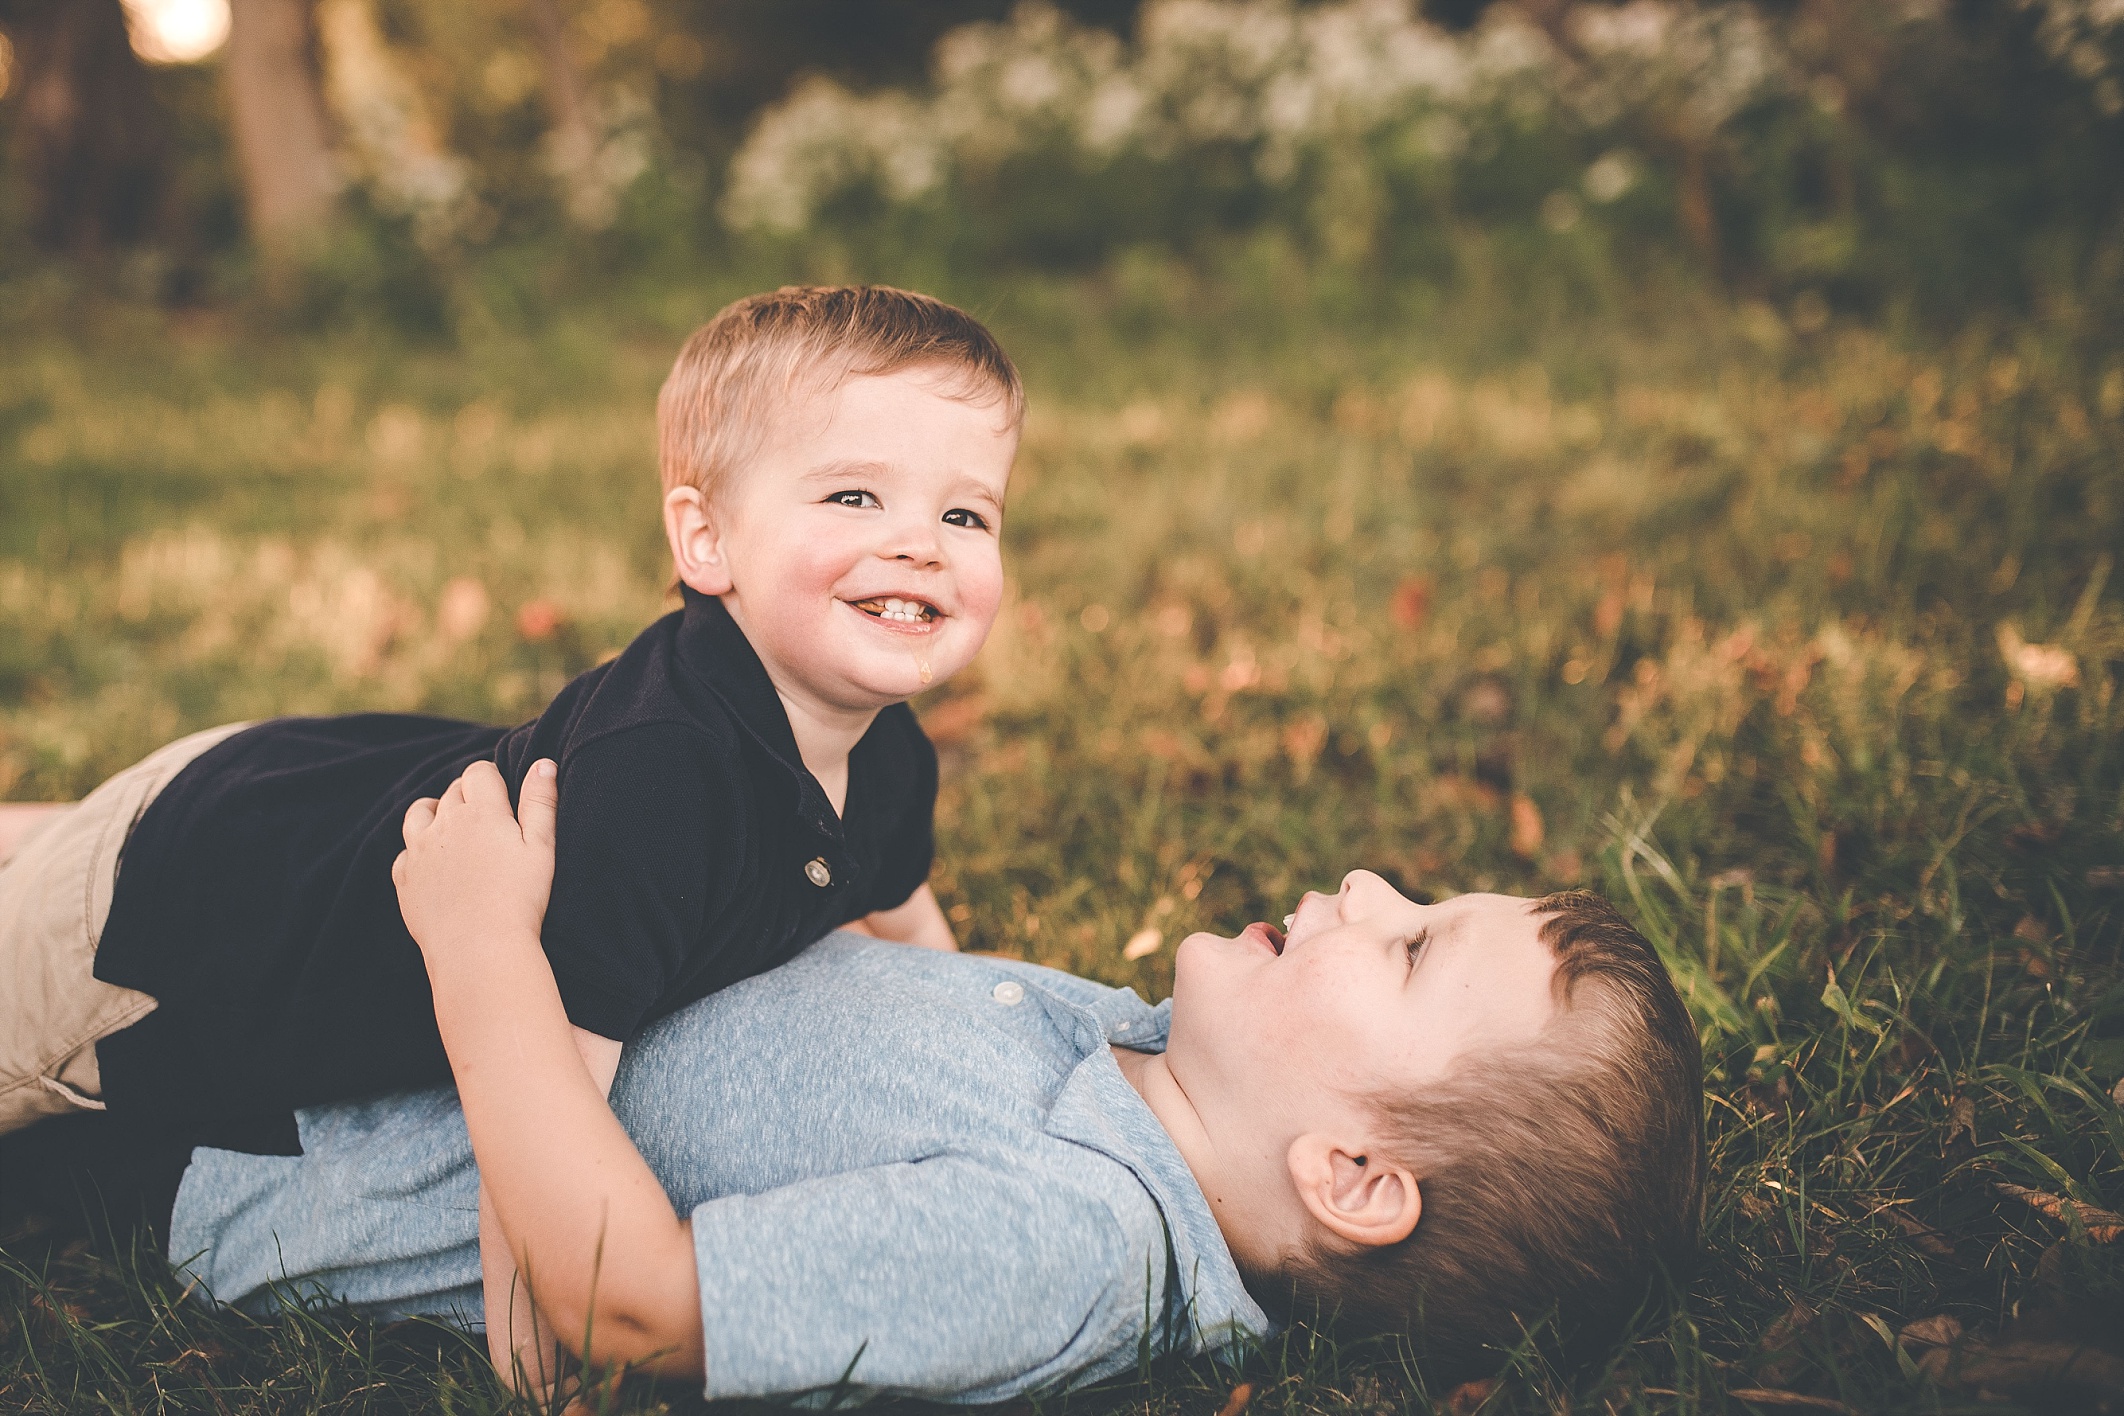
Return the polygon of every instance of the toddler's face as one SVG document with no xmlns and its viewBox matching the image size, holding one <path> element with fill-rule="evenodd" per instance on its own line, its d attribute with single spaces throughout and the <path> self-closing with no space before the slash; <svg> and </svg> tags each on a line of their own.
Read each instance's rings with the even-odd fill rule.
<svg viewBox="0 0 2124 1416">
<path fill-rule="evenodd" d="M 886 375 L 849 377 L 837 390 L 795 402 L 756 459 L 737 473 L 721 499 L 722 545 L 732 589 L 723 598 L 785 696 L 799 694 L 827 711 L 865 712 L 912 696 L 970 663 L 990 629 L 1003 590 L 998 538 L 1017 435 L 997 402 L 969 403 L 936 371 L 917 368 Z"/>
<path fill-rule="evenodd" d="M 1324 1101 L 1346 1106 L 1394 1089 L 1413 1090 L 1442 1076 L 1464 1051 L 1532 1040 L 1552 1017 L 1555 960 L 1526 898 L 1471 894 L 1430 906 L 1414 904 L 1370 871 L 1351 871 L 1335 895 L 1305 894 L 1284 930 L 1258 922 L 1231 939 L 1196 933 L 1178 951 L 1167 1065 L 1197 1108 L 1219 1110 L 1234 1127 L 1273 1145 L 1313 1124 Z"/>
</svg>

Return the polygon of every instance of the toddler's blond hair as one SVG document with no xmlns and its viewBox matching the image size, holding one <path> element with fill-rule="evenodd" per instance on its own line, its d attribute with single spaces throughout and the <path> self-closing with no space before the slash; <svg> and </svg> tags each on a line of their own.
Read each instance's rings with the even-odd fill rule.
<svg viewBox="0 0 2124 1416">
<path fill-rule="evenodd" d="M 1016 369 L 992 334 L 974 317 L 935 298 L 886 286 L 791 286 L 735 301 L 692 335 L 681 350 L 658 398 L 659 463 L 663 489 L 696 486 L 713 498 L 725 487 L 733 471 L 757 455 L 775 416 L 799 393 L 829 390 L 850 376 L 891 374 L 909 368 L 935 367 L 955 395 L 978 403 L 995 402 L 1012 428 L 1022 420 L 1025 396 Z"/>
</svg>

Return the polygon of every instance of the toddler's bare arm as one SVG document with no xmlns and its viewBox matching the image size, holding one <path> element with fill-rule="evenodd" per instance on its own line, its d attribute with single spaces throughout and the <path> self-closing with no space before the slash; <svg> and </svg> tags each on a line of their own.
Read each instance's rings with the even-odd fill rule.
<svg viewBox="0 0 2124 1416">
<path fill-rule="evenodd" d="M 952 929 L 930 887 L 925 883 L 903 904 L 893 909 L 874 912 L 854 923 L 863 927 L 859 930 L 887 940 L 947 951 L 957 951 L 959 946 Z"/>
</svg>

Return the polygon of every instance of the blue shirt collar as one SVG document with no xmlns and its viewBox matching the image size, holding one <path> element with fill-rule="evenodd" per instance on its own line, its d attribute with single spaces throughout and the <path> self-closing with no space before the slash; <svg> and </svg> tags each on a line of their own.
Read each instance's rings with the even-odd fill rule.
<svg viewBox="0 0 2124 1416">
<path fill-rule="evenodd" d="M 1082 1059 L 1055 1099 L 1046 1128 L 1050 1134 L 1097 1151 L 1129 1169 L 1150 1194 L 1165 1220 L 1177 1293 L 1169 1293 L 1164 1345 L 1194 1353 L 1236 1357 L 1239 1345 L 1271 1336 L 1278 1326 L 1248 1292 L 1201 1188 L 1165 1128 L 1120 1070 L 1109 1044 L 1157 1054 L 1165 1049 L 1170 1027 L 1170 1001 L 1152 1007 L 1131 989 L 1068 988 L 1079 981 L 1041 968 L 1026 970 L 1052 1011 L 1075 1022 Z"/>
</svg>

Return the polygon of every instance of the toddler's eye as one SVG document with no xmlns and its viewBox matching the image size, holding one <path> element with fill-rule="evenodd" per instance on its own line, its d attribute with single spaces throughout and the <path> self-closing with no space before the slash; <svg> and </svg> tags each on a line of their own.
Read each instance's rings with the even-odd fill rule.
<svg viewBox="0 0 2124 1416">
<path fill-rule="evenodd" d="M 1429 942 L 1428 930 L 1419 929 L 1404 943 L 1409 965 L 1412 969 Z"/>
<path fill-rule="evenodd" d="M 944 513 L 943 520 L 948 525 L 972 529 L 988 529 L 989 522 L 977 513 L 963 508 L 955 508 Z"/>
<path fill-rule="evenodd" d="M 879 501 L 871 492 L 860 490 L 846 490 L 833 493 L 826 500 L 832 504 L 854 508 L 867 509 L 874 509 L 882 507 Z"/>
</svg>

